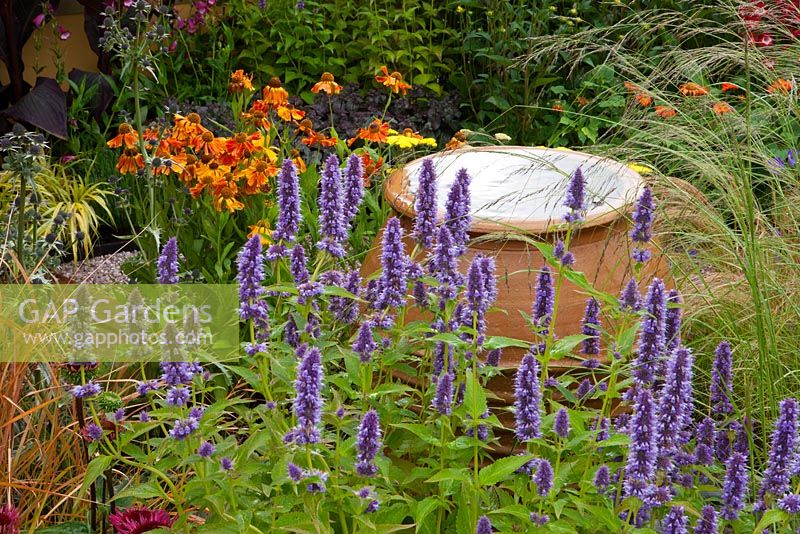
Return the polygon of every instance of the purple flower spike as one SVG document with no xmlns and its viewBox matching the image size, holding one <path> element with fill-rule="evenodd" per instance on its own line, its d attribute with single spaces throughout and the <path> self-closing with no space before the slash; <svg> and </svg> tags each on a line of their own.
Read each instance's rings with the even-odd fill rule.
<svg viewBox="0 0 800 534">
<path fill-rule="evenodd" d="M 685 515 L 684 506 L 672 506 L 663 521 L 661 533 L 664 534 L 688 534 L 689 518 Z"/>
<path fill-rule="evenodd" d="M 552 490 L 554 473 L 552 466 L 549 461 L 545 459 L 541 459 L 538 464 L 537 470 L 536 471 L 532 478 L 534 483 L 537 485 L 537 492 L 540 496 L 544 497 Z"/>
<path fill-rule="evenodd" d="M 376 306 L 380 311 L 392 307 L 401 307 L 405 302 L 407 290 L 407 269 L 409 261 L 406 255 L 402 239 L 403 233 L 398 217 L 392 217 L 388 222 L 384 231 L 382 242 L 382 254 L 381 259 L 382 271 L 378 286 L 378 295 L 376 301 Z"/>
<path fill-rule="evenodd" d="M 633 312 L 638 311 L 641 307 L 641 299 L 636 278 L 631 277 L 624 288 L 620 298 L 620 309 Z"/>
<path fill-rule="evenodd" d="M 491 522 L 487 516 L 483 515 L 478 519 L 476 527 L 476 534 L 492 534 L 493 530 Z"/>
<path fill-rule="evenodd" d="M 687 428 L 691 421 L 692 407 L 692 368 L 693 358 L 690 350 L 684 347 L 679 347 L 673 353 L 667 365 L 667 372 L 658 405 L 656 431 L 660 454 L 667 459 L 671 458 L 688 439 Z"/>
<path fill-rule="evenodd" d="M 629 432 L 631 443 L 625 470 L 625 476 L 624 487 L 626 496 L 632 496 L 645 500 L 649 491 L 649 487 L 655 477 L 657 455 L 655 407 L 651 393 L 648 389 L 640 388 L 634 406 L 634 413 L 629 425 Z"/>
<path fill-rule="evenodd" d="M 602 494 L 610 484 L 610 474 L 609 469 L 607 465 L 603 464 L 596 471 L 593 483 L 598 492 Z"/>
<path fill-rule="evenodd" d="M 539 334 L 544 337 L 548 336 L 550 324 L 554 310 L 554 297 L 555 299 L 552 271 L 546 264 L 539 272 L 537 277 L 535 298 L 532 316 L 534 326 Z"/>
<path fill-rule="evenodd" d="M 586 207 L 586 182 L 580 167 L 576 169 L 571 178 L 565 195 L 564 206 L 568 208 L 570 212 L 564 215 L 564 220 L 569 223 L 578 223 L 582 221 L 585 215 Z"/>
<path fill-rule="evenodd" d="M 164 246 L 157 262 L 158 280 L 158 284 L 175 284 L 179 283 L 178 274 L 178 247 L 176 237 L 171 237 Z"/>
<path fill-rule="evenodd" d="M 565 408 L 561 408 L 556 414 L 554 420 L 554 430 L 557 435 L 562 438 L 566 438 L 570 431 L 570 424 L 568 412 Z"/>
<path fill-rule="evenodd" d="M 649 251 L 642 246 L 651 241 L 651 229 L 654 218 L 655 208 L 651 191 L 649 187 L 645 187 L 637 202 L 633 216 L 633 227 L 630 233 L 630 237 L 636 246 L 632 254 L 633 259 L 638 262 L 643 263 L 649 259 L 650 255 Z"/>
<path fill-rule="evenodd" d="M 363 321 L 359 329 L 357 336 L 352 348 L 359 356 L 362 363 L 366 363 L 370 362 L 374 351 L 378 348 L 373 335 L 372 326 L 370 321 Z"/>
<path fill-rule="evenodd" d="M 667 294 L 667 307 L 665 319 L 665 340 L 666 344 L 665 348 L 667 353 L 670 353 L 678 347 L 681 343 L 681 338 L 680 327 L 681 329 L 682 301 L 679 292 L 673 288 Z"/>
<path fill-rule="evenodd" d="M 299 295 L 298 303 L 303 304 L 312 298 L 321 294 L 324 288 L 320 282 L 311 281 L 307 266 L 307 262 L 305 250 L 302 244 L 297 244 L 291 249 L 290 256 L 290 270 L 293 276 Z"/>
<path fill-rule="evenodd" d="M 523 358 L 516 375 L 515 382 L 515 406 L 516 436 L 521 441 L 528 441 L 541 436 L 540 430 L 541 416 L 541 392 L 539 376 L 539 366 L 535 356 L 532 352 L 528 352 Z"/>
<path fill-rule="evenodd" d="M 714 447 L 716 430 L 713 419 L 707 417 L 697 426 L 696 436 L 697 436 L 694 454 L 694 462 L 701 465 L 712 465 L 714 462 Z"/>
<path fill-rule="evenodd" d="M 726 520 L 736 520 L 744 507 L 748 488 L 747 458 L 743 455 L 739 453 L 734 453 L 729 458 L 726 464 L 726 472 L 723 487 L 723 492 L 722 496 L 723 506 L 720 516 Z"/>
<path fill-rule="evenodd" d="M 415 207 L 416 217 L 414 223 L 414 238 L 423 248 L 430 249 L 433 245 L 436 232 L 437 202 L 436 175 L 432 158 L 426 158 L 422 163 L 419 179 L 419 184 L 417 194 L 415 200 Z"/>
<path fill-rule="evenodd" d="M 432 403 L 434 408 L 442 415 L 450 415 L 452 407 L 454 392 L 453 374 L 450 372 L 443 372 L 439 378 L 436 389 L 435 395 Z"/>
<path fill-rule="evenodd" d="M 486 366 L 498 367 L 502 356 L 502 349 L 493 349 L 488 352 L 486 356 Z"/>
<path fill-rule="evenodd" d="M 485 317 L 488 310 L 494 301 L 496 294 L 496 284 L 494 276 L 495 264 L 493 259 L 479 254 L 474 259 L 468 271 L 466 292 L 467 306 L 465 310 L 465 325 L 471 328 L 474 326 L 478 334 L 480 344 L 486 331 L 486 322 Z"/>
<path fill-rule="evenodd" d="M 599 340 L 600 332 L 599 328 L 600 324 L 600 306 L 598 301 L 592 297 L 587 300 L 582 326 L 582 334 L 590 337 L 582 341 L 582 352 L 587 355 L 597 355 L 600 351 Z"/>
<path fill-rule="evenodd" d="M 721 341 L 716 349 L 714 362 L 711 373 L 710 398 L 712 405 L 712 412 L 716 415 L 724 417 L 725 415 L 733 412 L 733 407 L 731 402 L 732 394 L 732 360 L 730 344 L 726 341 Z"/>
<path fill-rule="evenodd" d="M 287 467 L 287 474 L 292 481 L 296 483 L 300 482 L 305 476 L 303 470 L 298 466 L 292 462 L 288 462 Z"/>
<path fill-rule="evenodd" d="M 273 240 L 277 243 L 281 241 L 294 242 L 302 218 L 300 202 L 300 193 L 299 180 L 295 166 L 290 157 L 285 159 L 278 177 L 277 196 L 279 211 L 277 223 L 272 235 Z M 269 259 L 276 259 L 283 256 L 287 252 L 284 244 L 276 244 L 271 247 L 267 254 Z"/>
<path fill-rule="evenodd" d="M 378 414 L 375 410 L 369 410 L 364 415 L 360 423 L 356 441 L 357 455 L 356 472 L 361 476 L 367 477 L 374 476 L 378 470 L 373 461 L 375 457 L 381 449 L 381 431 Z"/>
<path fill-rule="evenodd" d="M 319 228 L 322 239 L 317 244 L 318 249 L 329 252 L 335 258 L 343 258 L 345 251 L 343 245 L 346 241 L 348 236 L 344 202 L 342 178 L 339 159 L 336 155 L 330 155 L 325 162 L 320 182 L 320 193 L 318 198 L 319 210 Z"/>
<path fill-rule="evenodd" d="M 239 283 L 240 317 L 243 321 L 253 320 L 260 325 L 268 325 L 269 313 L 266 302 L 261 299 L 264 292 L 262 285 L 264 278 L 261 237 L 257 235 L 247 241 L 240 251 L 237 260 L 237 282 Z"/>
<path fill-rule="evenodd" d="M 289 442 L 293 442 L 300 445 L 305 444 L 317 443 L 320 439 L 320 431 L 318 427 L 321 420 L 321 412 L 323 401 L 321 394 L 323 374 L 320 349 L 312 347 L 307 349 L 298 367 L 295 385 L 294 411 L 297 423 L 296 427 L 290 431 L 284 439 Z"/>
<path fill-rule="evenodd" d="M 655 277 L 648 289 L 645 305 L 645 316 L 642 322 L 638 352 L 633 373 L 638 385 L 649 385 L 655 380 L 657 367 L 665 345 L 665 321 L 666 311 L 665 288 L 663 282 Z"/>
<path fill-rule="evenodd" d="M 718 534 L 718 526 L 717 513 L 712 505 L 705 505 L 701 511 L 701 516 L 696 525 L 694 530 L 694 534 Z"/>
<path fill-rule="evenodd" d="M 790 514 L 795 515 L 800 513 L 800 495 L 791 493 L 789 493 L 782 497 L 778 502 L 778 508 Z"/>
<path fill-rule="evenodd" d="M 433 249 L 433 255 L 430 267 L 432 273 L 440 284 L 435 290 L 443 300 L 453 299 L 457 295 L 458 289 L 464 279 L 458 271 L 458 264 L 457 247 L 454 245 L 452 236 L 450 231 L 446 225 L 442 225 L 439 230 L 437 241 Z"/>
<path fill-rule="evenodd" d="M 797 445 L 798 423 L 798 409 L 797 402 L 793 397 L 782 400 L 779 407 L 779 413 L 772 436 L 771 447 L 767 465 L 759 492 L 759 501 L 763 501 L 764 497 L 769 493 L 779 498 L 789 490 L 793 468 L 796 457 L 795 450 Z"/>
<path fill-rule="evenodd" d="M 357 214 L 364 197 L 363 166 L 361 159 L 358 155 L 352 154 L 348 159 L 344 173 L 344 189 L 344 202 L 343 209 L 345 224 L 350 225 L 353 219 Z"/>
<path fill-rule="evenodd" d="M 203 441 L 198 448 L 197 452 L 200 457 L 207 458 L 213 454 L 215 450 L 215 446 L 209 441 Z"/>
<path fill-rule="evenodd" d="M 445 207 L 445 217 L 444 224 L 448 229 L 452 237 L 457 256 L 460 256 L 466 250 L 466 246 L 469 236 L 469 230 L 471 223 L 471 218 L 470 214 L 471 204 L 469 186 L 470 188 L 470 177 L 465 169 L 462 169 L 457 172 L 456 177 L 448 196 Z"/>
</svg>

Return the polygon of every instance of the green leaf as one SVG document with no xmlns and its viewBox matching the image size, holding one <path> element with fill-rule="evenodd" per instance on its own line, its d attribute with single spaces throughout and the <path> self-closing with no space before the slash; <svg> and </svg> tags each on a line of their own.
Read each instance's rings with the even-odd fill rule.
<svg viewBox="0 0 800 534">
<path fill-rule="evenodd" d="M 447 468 L 440 471 L 425 481 L 429 483 L 447 481 L 469 481 L 469 470 L 462 468 Z"/>
<path fill-rule="evenodd" d="M 502 336 L 490 336 L 487 340 L 484 346 L 487 351 L 490 350 L 508 347 L 512 347 L 529 348 L 530 344 L 529 342 Z"/>
<path fill-rule="evenodd" d="M 509 476 L 526 463 L 536 457 L 530 453 L 525 455 L 514 456 L 498 459 L 492 464 L 481 469 L 479 473 L 479 482 L 481 486 L 493 485 Z"/>
<path fill-rule="evenodd" d="M 487 410 L 487 403 L 485 391 L 475 376 L 471 368 L 466 371 L 466 384 L 465 397 L 464 401 L 468 411 L 472 419 L 472 424 L 477 424 L 480 418 Z"/>
<path fill-rule="evenodd" d="M 141 499 L 163 498 L 168 499 L 168 497 L 157 481 L 152 479 L 144 483 L 135 485 L 125 489 L 115 495 L 113 500 L 118 500 L 130 497 Z"/>
<path fill-rule="evenodd" d="M 763 532 L 766 528 L 772 525 L 786 521 L 788 517 L 785 511 L 772 509 L 774 510 L 769 510 L 764 514 L 759 522 L 756 526 L 753 532 L 755 534 Z"/>
<path fill-rule="evenodd" d="M 35 530 L 35 534 L 89 534 L 90 532 L 88 526 L 83 523 L 72 521 L 74 522 L 70 522 L 48 527 Z"/>
<path fill-rule="evenodd" d="M 91 460 L 91 461 L 87 467 L 85 477 L 78 494 L 78 495 L 83 497 L 91 484 L 104 473 L 105 470 L 111 465 L 113 458 L 109 456 L 99 456 Z"/>
</svg>

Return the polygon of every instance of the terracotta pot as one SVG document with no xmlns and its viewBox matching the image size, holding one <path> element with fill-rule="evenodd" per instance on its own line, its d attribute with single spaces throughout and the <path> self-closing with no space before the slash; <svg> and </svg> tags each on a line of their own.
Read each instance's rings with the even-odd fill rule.
<svg viewBox="0 0 800 534">
<path fill-rule="evenodd" d="M 470 172 L 473 219 L 468 250 L 459 260 L 459 269 L 465 273 L 476 254 L 492 255 L 496 261 L 498 284 L 497 311 L 487 314 L 488 334 L 533 341 L 533 334 L 521 312 L 531 314 L 538 271 L 545 263 L 542 253 L 519 236 L 553 244 L 563 236 L 564 192 L 572 173 L 579 165 L 586 176 L 590 199 L 602 196 L 603 201 L 589 210 L 585 221 L 572 238 L 570 249 L 575 256 L 575 269 L 584 273 L 597 289 L 618 295 L 633 272 L 628 216 L 642 186 L 641 176 L 621 163 L 579 152 L 521 147 L 485 147 L 446 152 L 433 156 L 437 171 L 438 203 L 442 207 L 457 170 L 463 167 Z M 404 227 L 407 253 L 415 248 L 410 235 L 415 214 L 413 206 L 421 160 L 416 160 L 391 175 L 385 184 L 384 193 Z M 580 333 L 587 295 L 572 283 L 564 280 L 554 327 L 557 337 Z M 505 348 L 500 366 L 510 369 L 489 383 L 500 405 L 513 403 L 513 372 L 524 354 L 523 348 Z M 666 261 L 652 249 L 653 256 L 640 279 L 640 288 L 644 289 L 654 275 L 664 278 L 668 275 Z M 380 270 L 381 231 L 363 264 L 362 273 L 368 275 Z M 578 360 L 568 359 L 550 363 L 550 376 L 560 374 L 578 364 Z M 428 318 L 424 312 L 412 306 L 406 313 L 406 322 Z M 613 334 L 613 325 L 604 324 Z"/>
</svg>

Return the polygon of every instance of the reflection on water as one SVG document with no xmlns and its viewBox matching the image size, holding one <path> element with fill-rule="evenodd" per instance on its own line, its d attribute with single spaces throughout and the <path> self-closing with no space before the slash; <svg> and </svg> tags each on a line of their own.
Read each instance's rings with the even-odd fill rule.
<svg viewBox="0 0 800 534">
<path fill-rule="evenodd" d="M 521 147 L 498 147 L 452 151 L 434 155 L 437 178 L 438 202 L 441 210 L 458 170 L 466 167 L 471 177 L 472 214 L 476 219 L 517 224 L 522 222 L 558 220 L 564 215 L 563 200 L 570 177 L 579 166 L 587 179 L 589 218 L 619 209 L 635 200 L 640 182 L 639 175 L 620 162 L 578 152 Z M 406 168 L 408 182 L 402 195 L 411 203 L 416 192 L 422 160 L 410 163 Z"/>
</svg>

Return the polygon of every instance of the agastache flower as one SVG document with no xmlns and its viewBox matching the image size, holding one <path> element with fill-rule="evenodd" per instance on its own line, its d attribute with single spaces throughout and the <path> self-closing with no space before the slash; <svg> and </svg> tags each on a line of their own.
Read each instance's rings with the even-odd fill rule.
<svg viewBox="0 0 800 534">
<path fill-rule="evenodd" d="M 321 393 L 323 376 L 321 354 L 318 348 L 312 347 L 306 350 L 303 358 L 298 366 L 295 387 L 294 410 L 297 426 L 288 433 L 284 440 L 288 442 L 293 442 L 300 445 L 317 443 L 320 439 L 319 425 L 321 421 L 321 412 L 323 401 Z"/>
<path fill-rule="evenodd" d="M 286 247 L 280 241 L 294 242 L 302 218 L 300 202 L 299 180 L 295 166 L 290 158 L 285 158 L 278 178 L 277 197 L 279 209 L 278 219 L 271 238 L 277 243 L 268 249 L 267 256 L 271 259 L 276 259 L 286 254 Z"/>
<path fill-rule="evenodd" d="M 713 419 L 707 417 L 697 426 L 696 437 L 696 445 L 694 453 L 694 460 L 697 464 L 704 465 L 711 465 L 714 461 L 714 444 L 716 431 Z"/>
<path fill-rule="evenodd" d="M 378 347 L 374 340 L 371 322 L 369 321 L 363 321 L 359 329 L 357 336 L 352 348 L 359 356 L 362 363 L 368 363 L 371 359 L 374 352 Z"/>
<path fill-rule="evenodd" d="M 762 501 L 767 493 L 780 497 L 789 490 L 791 479 L 792 468 L 796 459 L 796 452 L 798 428 L 798 409 L 797 402 L 793 397 L 782 400 L 779 406 L 779 413 L 772 436 L 771 446 L 766 469 L 764 473 L 761 487 L 759 491 L 759 500 Z"/>
<path fill-rule="evenodd" d="M 436 232 L 437 202 L 436 175 L 432 158 L 427 158 L 422 162 L 418 188 L 415 200 L 415 210 L 416 214 L 413 234 L 416 241 L 424 248 L 428 249 L 432 247 Z"/>
<path fill-rule="evenodd" d="M 188 417 L 181 420 L 175 420 L 173 427 L 169 432 L 170 437 L 177 441 L 181 441 L 185 439 L 194 432 L 199 429 L 199 422 L 194 417 Z"/>
<path fill-rule="evenodd" d="M 343 209 L 345 224 L 350 225 L 353 219 L 357 214 L 364 197 L 364 186 L 363 177 L 364 171 L 361 159 L 358 155 L 352 154 L 348 159 L 344 173 L 344 202 Z"/>
<path fill-rule="evenodd" d="M 722 498 L 723 506 L 720 514 L 723 519 L 730 520 L 736 520 L 744 507 L 747 493 L 748 480 L 747 459 L 743 454 L 735 453 L 728 458 L 726 465 L 726 472 L 724 481 Z"/>
<path fill-rule="evenodd" d="M 541 416 L 541 391 L 539 379 L 539 366 L 534 353 L 529 351 L 523 358 L 516 375 L 515 382 L 515 417 L 516 425 L 515 429 L 517 438 L 521 441 L 528 441 L 541 436 L 540 430 Z"/>
<path fill-rule="evenodd" d="M 405 301 L 407 288 L 407 273 L 408 259 L 405 253 L 404 245 L 402 240 L 403 232 L 398 218 L 392 217 L 386 225 L 382 241 L 382 251 L 381 262 L 382 270 L 378 288 L 379 292 L 376 301 L 376 306 L 380 311 L 392 307 L 401 307 Z"/>
<path fill-rule="evenodd" d="M 178 253 L 177 238 L 171 237 L 164 246 L 157 262 L 158 280 L 158 284 L 176 284 L 179 282 L 178 275 Z"/>
<path fill-rule="evenodd" d="M 496 294 L 496 284 L 494 275 L 495 265 L 493 258 L 483 256 L 479 254 L 473 260 L 468 271 L 466 293 L 467 306 L 465 310 L 466 326 L 473 327 L 473 321 L 479 337 L 478 343 L 482 343 L 482 338 L 486 330 L 486 313 L 494 301 Z"/>
<path fill-rule="evenodd" d="M 668 354 L 678 347 L 681 343 L 681 335 L 680 331 L 681 325 L 681 298 L 678 290 L 672 289 L 667 294 L 667 307 L 665 319 L 665 350 Z"/>
<path fill-rule="evenodd" d="M 381 446 L 381 431 L 378 414 L 375 410 L 369 410 L 364 415 L 359 426 L 356 442 L 357 455 L 356 472 L 361 476 L 369 477 L 374 476 L 377 472 L 377 467 L 373 462 L 374 458 L 380 450 Z"/>
<path fill-rule="evenodd" d="M 664 338 L 666 307 L 664 282 L 655 277 L 648 289 L 645 305 L 645 317 L 643 318 L 639 340 L 639 347 L 633 374 L 638 385 L 647 385 L 654 382 L 658 361 L 664 349 L 665 343 Z"/>
<path fill-rule="evenodd" d="M 450 371 L 441 373 L 441 374 L 438 380 L 436 390 L 432 404 L 435 409 L 442 415 L 451 415 L 454 391 L 453 375 Z"/>
<path fill-rule="evenodd" d="M 632 496 L 645 500 L 649 487 L 655 477 L 657 453 L 655 407 L 651 393 L 648 389 L 640 388 L 637 395 L 634 407 L 634 413 L 629 426 L 629 431 L 631 442 L 625 470 L 624 490 L 626 496 Z"/>
<path fill-rule="evenodd" d="M 673 353 L 667 365 L 667 373 L 658 403 L 656 428 L 657 440 L 660 455 L 668 460 L 677 452 L 679 447 L 687 440 L 687 428 L 691 421 L 692 407 L 692 370 L 693 358 L 690 350 L 684 347 L 678 347 Z"/>
<path fill-rule="evenodd" d="M 641 300 L 637 282 L 632 276 L 626 284 L 626 285 L 622 292 L 620 299 L 620 305 L 621 309 L 629 311 L 638 311 L 641 306 Z"/>
<path fill-rule="evenodd" d="M 717 347 L 711 373 L 710 398 L 712 406 L 712 412 L 717 415 L 722 416 L 733 412 L 733 407 L 731 403 L 732 385 L 732 361 L 730 344 L 726 341 L 721 341 Z"/>
<path fill-rule="evenodd" d="M 322 239 L 316 243 L 320 250 L 326 251 L 336 258 L 342 258 L 345 252 L 343 244 L 347 239 L 347 222 L 344 215 L 345 208 L 342 187 L 342 178 L 339 166 L 340 162 L 336 155 L 330 155 L 325 162 L 320 182 L 320 193 L 318 198 L 319 210 L 319 229 Z"/>
<path fill-rule="evenodd" d="M 93 381 L 90 381 L 83 385 L 77 385 L 72 388 L 72 394 L 74 398 L 79 399 L 84 399 L 93 397 L 99 394 L 102 390 L 101 386 Z"/>
<path fill-rule="evenodd" d="M 565 408 L 561 408 L 556 414 L 554 420 L 554 430 L 557 435 L 562 438 L 566 438 L 570 431 L 570 424 L 568 412 Z"/>
<path fill-rule="evenodd" d="M 539 334 L 545 338 L 548 334 L 554 310 L 554 302 L 555 296 L 552 273 L 551 269 L 545 264 L 537 274 L 536 290 L 532 316 L 534 326 Z"/>
<path fill-rule="evenodd" d="M 251 319 L 257 320 L 262 324 L 267 324 L 268 318 L 268 310 L 265 302 L 261 298 L 264 292 L 262 285 L 264 277 L 262 254 L 262 246 L 260 236 L 255 235 L 244 244 L 238 256 L 237 263 L 238 270 L 237 281 L 239 283 L 240 317 L 244 322 Z"/>
<path fill-rule="evenodd" d="M 554 475 L 552 466 L 547 459 L 541 459 L 538 464 L 537 470 L 536 471 L 532 478 L 533 482 L 537 485 L 537 493 L 542 497 L 546 496 L 552 488 Z"/>
<path fill-rule="evenodd" d="M 718 530 L 717 513 L 712 505 L 705 505 L 701 511 L 701 516 L 696 525 L 694 530 L 694 534 L 718 534 Z"/>
<path fill-rule="evenodd" d="M 299 295 L 298 303 L 303 304 L 323 292 L 323 287 L 321 283 L 315 281 L 311 281 L 307 266 L 307 261 L 304 247 L 300 244 L 296 244 L 291 250 L 290 255 L 290 270 L 293 276 Z"/>
<path fill-rule="evenodd" d="M 452 236 L 450 231 L 446 225 L 442 225 L 439 230 L 438 238 L 433 250 L 433 257 L 430 266 L 432 273 L 440 284 L 435 290 L 440 296 L 442 301 L 454 298 L 456 296 L 458 287 L 462 282 L 462 276 L 458 271 L 457 247 L 454 245 Z"/>
<path fill-rule="evenodd" d="M 471 218 L 470 213 L 471 203 L 469 187 L 470 187 L 470 178 L 465 168 L 457 172 L 455 180 L 448 195 L 445 207 L 445 217 L 444 224 L 448 229 L 452 237 L 457 256 L 460 256 L 466 249 L 466 245 L 469 236 L 468 232 L 471 224 Z"/>
<path fill-rule="evenodd" d="M 564 215 L 564 220 L 569 223 L 577 223 L 582 221 L 586 208 L 586 182 L 580 167 L 575 170 L 568 185 L 563 205 L 571 211 Z"/>
<path fill-rule="evenodd" d="M 487 516 L 483 514 L 478 520 L 476 526 L 476 534 L 492 534 L 493 531 L 491 522 Z"/>
<path fill-rule="evenodd" d="M 610 483 L 610 474 L 609 469 L 607 465 L 603 464 L 597 470 L 594 478 L 593 483 L 598 493 L 604 493 L 606 489 Z"/>
<path fill-rule="evenodd" d="M 599 303 L 595 298 L 591 297 L 587 302 L 582 323 L 582 334 L 589 337 L 582 341 L 582 352 L 587 355 L 597 355 L 600 351 L 599 342 L 600 308 Z"/>
<path fill-rule="evenodd" d="M 782 497 L 778 502 L 778 508 L 790 514 L 794 515 L 800 513 L 800 495 L 790 493 Z"/>
<path fill-rule="evenodd" d="M 672 506 L 663 521 L 661 533 L 663 534 L 688 534 L 689 520 L 685 514 L 683 506 Z"/>
<path fill-rule="evenodd" d="M 654 218 L 655 207 L 653 202 L 652 193 L 649 187 L 645 187 L 640 196 L 637 202 L 633 216 L 633 227 L 629 235 L 636 246 L 631 255 L 635 261 L 642 263 L 646 262 L 650 257 L 650 251 L 643 246 L 651 240 L 651 228 Z"/>
</svg>

